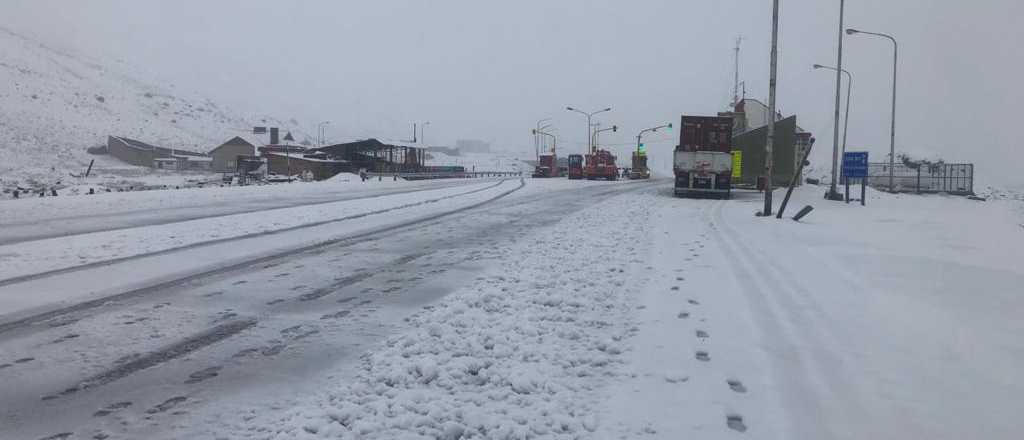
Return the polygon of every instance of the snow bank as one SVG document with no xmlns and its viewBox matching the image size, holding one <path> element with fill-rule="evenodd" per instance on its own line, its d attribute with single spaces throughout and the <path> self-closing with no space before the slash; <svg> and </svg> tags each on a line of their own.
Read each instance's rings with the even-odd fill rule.
<svg viewBox="0 0 1024 440">
<path fill-rule="evenodd" d="M 298 407 L 272 427 L 247 426 L 248 434 L 273 438 L 446 439 L 469 438 L 510 439 L 543 438 L 578 438 L 592 433 L 599 426 L 593 412 L 598 389 L 623 374 L 620 367 L 629 349 L 625 341 L 634 331 L 628 318 L 633 301 L 633 288 L 623 280 L 630 273 L 643 273 L 633 258 L 647 231 L 642 227 L 626 228 L 632 218 L 645 216 L 646 207 L 626 197 L 613 209 L 591 208 L 565 219 L 560 225 L 508 250 L 502 266 L 492 268 L 472 284 L 407 319 L 411 329 L 386 340 L 382 347 L 366 355 L 354 380 L 339 384 L 307 407 Z"/>
</svg>

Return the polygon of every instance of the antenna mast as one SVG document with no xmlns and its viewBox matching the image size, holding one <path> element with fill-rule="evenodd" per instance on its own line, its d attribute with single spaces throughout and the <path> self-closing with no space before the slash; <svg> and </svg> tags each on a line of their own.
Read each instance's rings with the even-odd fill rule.
<svg viewBox="0 0 1024 440">
<path fill-rule="evenodd" d="M 739 61 L 740 45 L 743 38 L 741 35 L 736 38 L 736 45 L 734 49 L 735 54 L 734 87 L 734 93 L 732 106 L 735 108 L 739 101 Z"/>
</svg>

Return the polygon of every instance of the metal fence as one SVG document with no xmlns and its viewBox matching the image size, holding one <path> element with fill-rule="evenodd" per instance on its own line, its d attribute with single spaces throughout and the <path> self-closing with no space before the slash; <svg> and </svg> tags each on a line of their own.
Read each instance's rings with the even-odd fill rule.
<svg viewBox="0 0 1024 440">
<path fill-rule="evenodd" d="M 921 164 L 914 167 L 898 162 L 893 169 L 893 184 L 894 188 L 890 188 L 889 163 L 870 163 L 868 171 L 868 185 L 874 188 L 899 192 L 928 193 L 946 193 L 958 195 L 973 195 L 973 176 L 974 168 L 973 164 Z"/>
</svg>

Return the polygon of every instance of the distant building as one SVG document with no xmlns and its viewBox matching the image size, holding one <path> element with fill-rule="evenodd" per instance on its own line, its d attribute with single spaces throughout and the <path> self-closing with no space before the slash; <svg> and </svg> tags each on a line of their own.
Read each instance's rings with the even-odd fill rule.
<svg viewBox="0 0 1024 440">
<path fill-rule="evenodd" d="M 272 174 L 296 176 L 300 176 L 308 174 L 312 176 L 314 180 L 323 180 L 328 179 L 342 172 L 350 172 L 351 166 L 349 162 L 328 157 L 324 154 L 316 154 L 294 155 L 277 152 L 267 152 L 262 155 L 266 160 L 268 172 Z"/>
<path fill-rule="evenodd" d="M 123 137 L 108 136 L 107 153 L 129 164 L 153 168 L 181 170 L 193 170 L 202 171 L 210 169 L 211 162 L 208 156 L 200 153 L 184 150 L 153 146 L 136 140 Z"/>
<path fill-rule="evenodd" d="M 218 172 L 235 172 L 238 168 L 238 157 L 253 157 L 256 153 L 256 146 L 237 135 L 231 139 L 210 151 L 208 154 L 211 158 L 211 169 Z"/>
<path fill-rule="evenodd" d="M 464 153 L 485 153 L 490 152 L 490 144 L 481 140 L 461 139 L 456 141 L 455 148 Z"/>
</svg>

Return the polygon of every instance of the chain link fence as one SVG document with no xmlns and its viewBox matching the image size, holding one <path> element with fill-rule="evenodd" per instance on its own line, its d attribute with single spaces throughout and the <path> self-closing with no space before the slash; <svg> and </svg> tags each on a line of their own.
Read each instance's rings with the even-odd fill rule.
<svg viewBox="0 0 1024 440">
<path fill-rule="evenodd" d="M 891 190 L 895 192 L 928 193 L 947 193 L 957 195 L 974 195 L 973 182 L 974 164 L 951 164 L 947 163 L 910 165 L 897 163 L 893 169 L 893 177 L 892 188 L 890 188 L 890 171 L 888 163 L 870 163 L 868 171 L 868 186 L 882 190 Z"/>
</svg>

